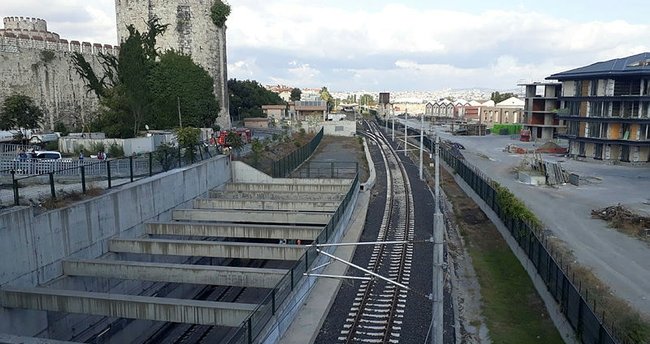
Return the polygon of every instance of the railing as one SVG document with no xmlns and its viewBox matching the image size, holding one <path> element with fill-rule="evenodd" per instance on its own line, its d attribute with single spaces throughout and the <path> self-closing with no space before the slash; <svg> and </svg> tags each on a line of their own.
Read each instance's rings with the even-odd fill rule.
<svg viewBox="0 0 650 344">
<path fill-rule="evenodd" d="M 323 129 L 322 127 L 318 134 L 307 144 L 294 151 L 288 155 L 278 160 L 273 162 L 271 174 L 273 178 L 281 178 L 285 177 L 306 160 L 315 151 L 323 137 Z"/>
<path fill-rule="evenodd" d="M 294 172 L 290 175 L 295 178 L 323 178 L 336 179 L 343 178 L 352 179 L 358 172 L 358 162 L 318 161 L 310 161 Z"/>
<path fill-rule="evenodd" d="M 575 285 L 574 280 L 570 278 L 562 267 L 562 262 L 558 262 L 548 250 L 543 239 L 524 221 L 506 215 L 499 207 L 496 197 L 495 183 L 479 169 L 465 161 L 458 149 L 442 144 L 440 151 L 441 157 L 481 198 L 496 213 L 535 267 L 537 273 L 545 283 L 547 289 L 559 305 L 562 312 L 582 343 L 589 344 L 608 344 L 619 343 L 619 340 L 615 340 L 613 335 L 593 309 L 590 302 L 596 305 L 594 300 L 588 300 L 582 296 L 582 288 Z M 432 141 L 428 136 L 424 136 L 424 147 L 432 147 Z M 409 134 L 414 133 L 420 134 L 418 130 L 409 128 Z M 402 124 L 395 123 L 395 128 L 403 128 Z M 384 122 L 378 119 L 382 126 Z"/>
<path fill-rule="evenodd" d="M 309 271 L 316 260 L 318 255 L 315 246 L 308 246 L 306 251 L 289 271 L 269 293 L 245 321 L 240 326 L 235 333 L 228 341 L 228 343 L 235 344 L 251 344 L 266 326 L 273 318 L 278 310 L 287 299 L 296 286 L 300 284 L 304 278 L 303 274 Z M 354 179 L 348 192 L 324 229 L 314 241 L 317 244 L 322 244 L 327 242 L 335 235 L 335 231 L 353 199 L 354 195 L 359 187 L 359 176 L 357 175 Z"/>
<path fill-rule="evenodd" d="M 37 201 L 55 200 L 66 194 L 81 193 L 85 194 L 91 189 L 107 189 L 166 171 L 170 169 L 190 164 L 210 158 L 218 154 L 216 147 L 203 147 L 196 150 L 193 158 L 179 157 L 187 151 L 176 151 L 164 159 L 159 159 L 155 153 L 148 153 L 143 155 L 103 160 L 94 159 L 74 160 L 65 159 L 55 160 L 41 160 L 33 159 L 0 161 L 0 176 L 10 176 L 11 180 L 10 189 L 14 196 L 9 202 L 8 197 L 0 198 L 4 204 L 20 205 L 21 194 Z M 7 190 L 3 187 L 0 191 Z M 2 195 L 7 196 L 3 191 Z"/>
</svg>

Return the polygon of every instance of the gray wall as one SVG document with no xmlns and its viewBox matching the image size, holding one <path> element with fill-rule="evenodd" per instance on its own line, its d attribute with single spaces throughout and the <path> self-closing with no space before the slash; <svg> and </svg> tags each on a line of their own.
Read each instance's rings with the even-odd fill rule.
<svg viewBox="0 0 650 344">
<path fill-rule="evenodd" d="M 63 208 L 36 215 L 31 207 L 14 207 L 0 214 L 0 250 L 3 254 L 0 260 L 0 286 L 36 286 L 50 282 L 62 275 L 61 260 L 69 257 L 82 258 L 94 258 L 107 253 L 107 240 L 113 237 L 136 237 L 143 234 L 143 222 L 170 219 L 170 210 L 187 202 L 211 189 L 231 180 L 230 163 L 226 157 L 222 156 L 188 167 L 174 170 L 120 187 L 95 198 Z M 43 331 L 48 327 L 47 312 L 40 312 L 0 308 L 0 332 L 27 335 L 33 335 Z"/>
</svg>

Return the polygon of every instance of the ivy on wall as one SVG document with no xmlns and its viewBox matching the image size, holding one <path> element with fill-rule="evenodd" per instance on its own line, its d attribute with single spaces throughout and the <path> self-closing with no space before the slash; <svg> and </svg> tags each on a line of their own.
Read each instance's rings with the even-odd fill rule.
<svg viewBox="0 0 650 344">
<path fill-rule="evenodd" d="M 518 219 L 531 225 L 534 229 L 538 229 L 542 228 L 542 223 L 526 206 L 523 202 L 516 197 L 506 188 L 496 183 L 494 183 L 496 194 L 496 201 L 502 212 L 508 217 Z"/>
<path fill-rule="evenodd" d="M 215 0 L 215 1 L 211 8 L 211 18 L 214 24 L 219 28 L 223 28 L 227 19 L 231 12 L 231 9 L 229 5 L 220 0 Z"/>
</svg>

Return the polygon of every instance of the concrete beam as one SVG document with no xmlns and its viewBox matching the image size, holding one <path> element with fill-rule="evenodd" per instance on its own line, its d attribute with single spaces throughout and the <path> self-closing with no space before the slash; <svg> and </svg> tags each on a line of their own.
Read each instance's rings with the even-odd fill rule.
<svg viewBox="0 0 650 344">
<path fill-rule="evenodd" d="M 279 191 L 274 192 L 260 191 L 209 191 L 209 198 L 226 199 L 239 199 L 260 200 L 269 201 L 273 200 L 280 201 L 340 201 L 345 197 L 345 193 L 340 193 L 336 192 L 332 193 L 322 192 L 318 192 L 300 193 L 292 191 L 287 191 L 283 192 Z"/>
<path fill-rule="evenodd" d="M 272 192 L 281 191 L 304 192 L 326 192 L 331 193 L 336 192 L 345 194 L 350 189 L 350 185 L 316 184 L 281 184 L 259 183 L 229 183 L 225 185 L 225 191 L 263 191 Z"/>
<path fill-rule="evenodd" d="M 201 209 L 231 209 L 254 210 L 292 211 L 305 211 L 328 212 L 335 212 L 341 202 L 335 201 L 307 201 L 303 200 L 297 201 L 286 201 L 272 200 L 268 201 L 262 200 L 238 200 L 211 198 L 209 199 L 194 199 L 194 208 Z"/>
<path fill-rule="evenodd" d="M 265 269 L 200 265 L 151 263 L 145 262 L 102 260 L 67 260 L 63 262 L 64 275 L 73 276 L 84 276 L 161 282 L 184 283 L 244 287 L 267 288 L 273 288 L 288 271 L 277 269 Z"/>
<path fill-rule="evenodd" d="M 158 223 L 146 223 L 146 233 L 152 235 L 168 235 L 187 236 L 214 237 L 268 239 L 289 239 L 314 240 L 324 228 L 323 226 L 296 226 L 248 224 L 226 223 L 186 222 L 162 222 Z"/>
<path fill-rule="evenodd" d="M 176 209 L 172 211 L 172 219 L 176 221 L 203 221 L 260 223 L 319 225 L 325 226 L 329 221 L 331 217 L 331 213 L 309 212 L 299 212 L 265 211 L 243 210 L 215 210 L 193 209 Z"/>
<path fill-rule="evenodd" d="M 127 253 L 182 256 L 207 257 L 239 258 L 248 259 L 264 259 L 294 261 L 299 259 L 303 254 L 307 246 L 271 244 L 265 244 L 242 242 L 226 242 L 148 239 L 111 239 L 109 242 L 109 251 L 119 253 Z"/>
<path fill-rule="evenodd" d="M 57 290 L 45 288 L 2 288 L 0 292 L 0 303 L 1 307 L 96 315 L 120 318 L 140 319 L 145 320 L 236 327 L 244 320 L 258 305 L 205 301 L 176 299 L 157 297 L 112 294 L 67 290 Z"/>
<path fill-rule="evenodd" d="M 32 337 L 28 337 L 5 334 L 0 333 L 0 343 L 5 344 L 81 344 L 78 342 L 62 341 L 43 338 Z"/>
</svg>

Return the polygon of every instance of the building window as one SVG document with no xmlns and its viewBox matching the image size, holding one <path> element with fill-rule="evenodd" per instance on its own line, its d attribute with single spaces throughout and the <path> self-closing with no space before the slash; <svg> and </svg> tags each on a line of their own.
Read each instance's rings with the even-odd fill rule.
<svg viewBox="0 0 650 344">
<path fill-rule="evenodd" d="M 590 87 L 590 94 L 591 96 L 595 96 L 597 95 L 598 87 L 598 80 L 591 80 Z"/>
<path fill-rule="evenodd" d="M 641 124 L 643 125 L 640 125 L 639 138 L 640 141 L 650 140 L 650 125 L 645 124 Z"/>
<path fill-rule="evenodd" d="M 580 123 L 571 121 L 573 122 L 569 122 L 567 126 L 567 134 L 571 136 L 575 136 L 577 137 L 580 132 Z"/>
</svg>

